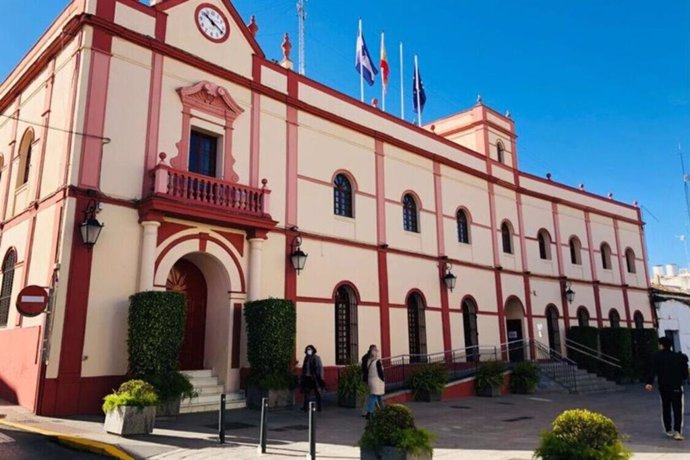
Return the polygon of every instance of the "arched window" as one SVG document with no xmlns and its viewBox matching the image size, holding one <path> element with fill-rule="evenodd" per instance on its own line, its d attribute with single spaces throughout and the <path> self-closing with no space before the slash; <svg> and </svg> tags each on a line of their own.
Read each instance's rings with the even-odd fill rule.
<svg viewBox="0 0 690 460">
<path fill-rule="evenodd" d="M 14 279 L 14 272 L 17 259 L 16 251 L 14 249 L 10 249 L 6 254 L 2 266 L 2 286 L 0 290 L 0 327 L 6 326 L 8 322 L 9 311 L 11 303 L 12 290 Z"/>
<path fill-rule="evenodd" d="M 580 240 L 576 236 L 572 236 L 569 241 L 570 255 L 571 263 L 574 265 L 582 265 L 581 252 L 582 248 Z"/>
<path fill-rule="evenodd" d="M 626 264 L 627 268 L 627 272 L 632 274 L 636 273 L 636 264 L 635 255 L 634 251 L 630 248 L 628 248 L 625 252 Z"/>
<path fill-rule="evenodd" d="M 478 360 L 478 337 L 477 314 L 477 308 L 475 303 L 470 299 L 466 299 L 462 302 L 463 324 L 464 336 L 466 351 L 467 362 Z"/>
<path fill-rule="evenodd" d="M 505 163 L 505 149 L 502 142 L 498 141 L 497 144 L 497 161 L 500 163 Z"/>
<path fill-rule="evenodd" d="M 540 258 L 543 260 L 551 260 L 551 238 L 549 234 L 546 230 L 543 229 L 538 232 L 537 238 L 538 240 Z"/>
<path fill-rule="evenodd" d="M 617 310 L 615 309 L 611 309 L 609 313 L 609 317 L 610 327 L 615 328 L 619 328 L 620 326 L 620 316 Z"/>
<path fill-rule="evenodd" d="M 34 141 L 34 133 L 32 129 L 28 129 L 24 134 L 19 148 L 19 167 L 17 177 L 17 182 L 16 186 L 19 187 L 27 183 L 29 179 L 32 156 L 32 145 Z"/>
<path fill-rule="evenodd" d="M 333 186 L 334 196 L 333 202 L 334 204 L 334 214 L 337 215 L 347 217 L 353 217 L 353 196 L 351 183 L 344 174 L 339 174 L 335 177 Z"/>
<path fill-rule="evenodd" d="M 456 218 L 457 224 L 458 242 L 463 243 L 470 244 L 469 223 L 466 211 L 460 209 L 457 211 Z"/>
<path fill-rule="evenodd" d="M 403 218 L 404 230 L 411 232 L 419 233 L 418 216 L 418 212 L 416 200 L 412 194 L 408 193 L 403 196 Z"/>
<path fill-rule="evenodd" d="M 413 362 L 422 362 L 426 360 L 427 349 L 425 319 L 425 308 L 423 300 L 419 294 L 414 293 L 409 295 L 407 300 L 408 326 L 409 349 L 410 359 Z"/>
<path fill-rule="evenodd" d="M 612 266 L 611 261 L 611 251 L 610 246 L 606 243 L 602 243 L 600 247 L 601 256 L 602 260 L 602 268 L 605 269 L 611 269 Z"/>
<path fill-rule="evenodd" d="M 352 288 L 348 286 L 340 286 L 336 292 L 335 304 L 336 360 L 336 365 L 346 365 L 357 361 L 358 357 L 358 310 L 356 294 Z"/>
<path fill-rule="evenodd" d="M 555 306 L 551 304 L 546 309 L 547 326 L 549 342 L 549 346 L 551 350 L 555 350 L 556 352 L 561 353 L 561 342 L 560 338 L 559 315 L 558 310 Z"/>
<path fill-rule="evenodd" d="M 578 308 L 577 312 L 578 326 L 583 327 L 588 327 L 589 325 L 590 316 L 588 310 L 583 306 L 582 306 Z"/>
<path fill-rule="evenodd" d="M 644 318 L 641 312 L 636 310 L 633 317 L 635 326 L 636 329 L 643 329 L 644 327 Z"/>
<path fill-rule="evenodd" d="M 502 246 L 503 252 L 509 254 L 513 254 L 513 240 L 512 229 L 509 223 L 506 221 L 501 224 Z"/>
</svg>

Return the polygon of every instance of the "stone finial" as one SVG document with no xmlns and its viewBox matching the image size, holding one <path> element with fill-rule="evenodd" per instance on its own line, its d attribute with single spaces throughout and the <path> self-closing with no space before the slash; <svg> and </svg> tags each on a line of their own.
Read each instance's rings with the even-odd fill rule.
<svg viewBox="0 0 690 460">
<path fill-rule="evenodd" d="M 479 94 L 478 93 L 476 100 L 476 105 L 483 105 L 483 99 L 481 95 Z"/>
<path fill-rule="evenodd" d="M 547 175 L 546 176 L 547 180 L 549 180 L 549 182 L 552 178 L 552 174 L 549 172 L 545 174 Z"/>
<path fill-rule="evenodd" d="M 579 189 L 580 191 L 584 191 L 585 187 L 583 183 L 582 183 L 580 184 L 579 185 Z"/>
<path fill-rule="evenodd" d="M 283 59 L 280 63 L 281 66 L 286 69 L 291 70 L 294 68 L 294 64 L 290 59 L 290 54 L 292 47 L 291 40 L 290 42 L 289 34 L 286 32 L 284 36 L 284 39 L 281 45 L 283 52 Z"/>
<path fill-rule="evenodd" d="M 377 98 L 373 98 L 371 101 L 371 106 L 375 108 L 378 108 L 378 100 Z"/>
<path fill-rule="evenodd" d="M 250 19 L 250 24 L 249 22 L 248 28 L 253 37 L 256 38 L 257 33 L 259 29 L 258 25 L 257 25 L 255 16 L 253 14 Z"/>
<path fill-rule="evenodd" d="M 160 163 L 165 163 L 166 157 L 167 159 L 167 154 L 164 152 L 160 152 L 159 155 Z"/>
<path fill-rule="evenodd" d="M 435 124 L 432 124 L 430 128 L 432 132 L 434 132 L 435 134 L 436 128 Z"/>
<path fill-rule="evenodd" d="M 639 207 L 639 203 L 636 199 L 632 204 L 635 208 Z"/>
<path fill-rule="evenodd" d="M 508 109 L 505 113 L 505 117 L 510 119 L 512 114 L 511 113 Z"/>
<path fill-rule="evenodd" d="M 609 198 L 607 199 L 613 200 L 613 193 L 609 192 L 607 196 Z"/>
</svg>

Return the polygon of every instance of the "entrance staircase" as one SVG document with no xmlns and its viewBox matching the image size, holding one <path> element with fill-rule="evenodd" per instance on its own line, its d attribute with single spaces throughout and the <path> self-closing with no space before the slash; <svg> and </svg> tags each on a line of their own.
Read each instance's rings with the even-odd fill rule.
<svg viewBox="0 0 690 460">
<path fill-rule="evenodd" d="M 539 365 L 543 381 L 539 384 L 537 392 L 542 393 L 554 393 L 567 391 L 571 393 L 583 394 L 602 393 L 608 393 L 624 391 L 624 387 L 597 375 L 578 368 L 573 364 L 558 362 L 540 362 Z"/>
<path fill-rule="evenodd" d="M 180 413 L 190 413 L 218 411 L 220 406 L 220 396 L 223 392 L 223 386 L 211 370 L 197 370 L 193 371 L 182 371 L 188 377 L 195 390 L 199 394 L 196 398 L 182 400 L 180 407 Z M 226 409 L 240 409 L 246 407 L 245 395 L 243 391 L 235 393 L 226 393 Z"/>
</svg>

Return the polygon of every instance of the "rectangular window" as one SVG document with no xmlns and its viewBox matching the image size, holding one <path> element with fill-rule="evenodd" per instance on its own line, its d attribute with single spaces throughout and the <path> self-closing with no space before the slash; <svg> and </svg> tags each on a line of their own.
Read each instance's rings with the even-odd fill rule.
<svg viewBox="0 0 690 460">
<path fill-rule="evenodd" d="M 211 177 L 217 177 L 217 159 L 218 139 L 217 137 L 193 130 L 190 137 L 189 166 L 189 171 L 195 173 Z"/>
</svg>

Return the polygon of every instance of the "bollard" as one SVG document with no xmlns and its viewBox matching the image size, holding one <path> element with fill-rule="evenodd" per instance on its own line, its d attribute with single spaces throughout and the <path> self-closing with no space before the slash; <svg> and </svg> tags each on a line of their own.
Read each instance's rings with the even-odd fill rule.
<svg viewBox="0 0 690 460">
<path fill-rule="evenodd" d="M 262 398 L 261 407 L 260 435 L 259 444 L 260 442 L 260 453 L 265 455 L 267 448 L 266 446 L 267 442 L 267 426 L 266 422 L 268 407 L 268 398 Z"/>
<path fill-rule="evenodd" d="M 309 453 L 307 456 L 307 460 L 316 460 L 316 441 L 315 434 L 316 430 L 315 423 L 315 413 L 316 411 L 315 402 L 311 401 L 313 402 L 309 402 Z"/>
<path fill-rule="evenodd" d="M 226 400 L 226 396 L 223 392 L 220 397 L 219 420 L 218 422 L 219 424 L 218 428 L 219 432 L 219 440 L 220 444 L 225 444 L 225 416 Z"/>
</svg>

